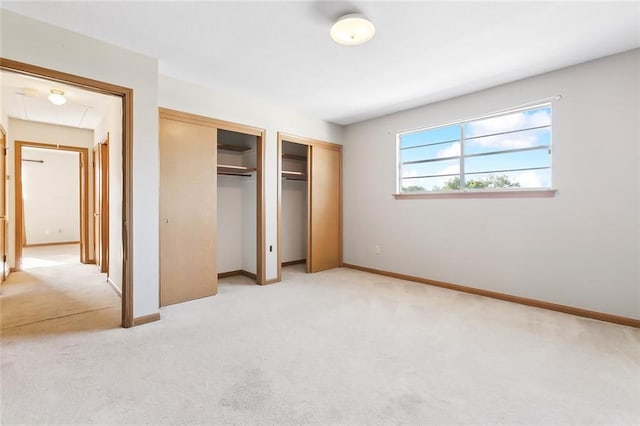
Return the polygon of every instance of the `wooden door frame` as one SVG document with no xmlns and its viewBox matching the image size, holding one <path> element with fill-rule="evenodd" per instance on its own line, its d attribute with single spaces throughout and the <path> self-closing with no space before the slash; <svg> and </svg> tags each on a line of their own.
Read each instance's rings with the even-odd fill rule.
<svg viewBox="0 0 640 426">
<path fill-rule="evenodd" d="M 256 241 L 256 283 L 261 285 L 268 284 L 266 277 L 266 258 L 265 233 L 265 214 L 264 191 L 264 172 L 266 132 L 265 129 L 189 113 L 159 107 L 159 118 L 174 120 L 210 127 L 221 130 L 226 130 L 249 135 L 256 136 L 256 217 L 257 230 Z"/>
<path fill-rule="evenodd" d="M 95 262 L 98 266 L 101 273 L 109 273 L 109 133 L 107 132 L 106 139 L 102 142 L 95 145 L 93 150 L 94 180 L 93 184 L 94 218 L 93 222 L 95 227 L 95 216 L 99 216 L 99 230 L 94 229 L 94 251 Z M 97 182 L 96 176 L 100 175 L 100 182 Z M 97 247 L 101 248 L 99 251 L 95 249 Z M 97 215 L 96 206 L 99 211 Z M 97 187 L 100 183 L 100 188 Z"/>
<path fill-rule="evenodd" d="M 123 272 L 122 279 L 122 285 L 121 326 L 126 327 L 131 327 L 135 325 L 133 313 L 133 241 L 132 237 L 133 221 L 133 186 L 132 182 L 133 168 L 133 89 L 50 69 L 20 62 L 0 57 L 0 70 L 9 71 L 71 85 L 90 91 L 119 97 L 122 101 L 122 155 L 123 163 L 122 176 L 123 180 L 122 203 Z"/>
<path fill-rule="evenodd" d="M 88 184 L 89 180 L 88 164 L 89 152 L 88 148 L 70 146 L 27 141 L 22 141 L 16 140 L 14 146 L 15 152 L 14 156 L 15 196 L 15 250 L 14 254 L 15 270 L 21 270 L 22 250 L 25 242 L 24 231 L 25 233 L 24 207 L 22 177 L 22 148 L 25 147 L 57 151 L 75 152 L 79 154 L 79 204 L 80 214 L 79 218 L 80 236 L 80 259 L 81 263 L 90 263 L 89 248 L 89 204 L 88 200 L 89 196 Z"/>
<path fill-rule="evenodd" d="M 0 225 L 4 230 L 4 241 L 0 241 L 0 243 L 4 248 L 3 258 L 0 258 L 0 263 L 2 266 L 2 270 L 0 276 L 0 283 L 4 282 L 8 273 L 8 264 L 7 260 L 8 242 L 7 209 L 6 201 L 8 193 L 7 188 L 7 160 L 6 162 L 7 144 L 6 131 L 0 123 L 0 136 L 4 141 L 4 147 L 0 149 L 4 149 L 4 152 L 0 153 L 3 158 L 4 164 L 4 173 L 0 178 L 0 185 L 3 185 L 4 189 L 4 198 L 0 200 L 0 204 L 4 204 L 4 217 L 0 217 Z"/>
<path fill-rule="evenodd" d="M 277 193 L 277 263 L 278 271 L 276 279 L 268 282 L 280 282 L 282 278 L 281 244 L 282 238 L 281 221 L 282 199 L 282 142 L 290 142 L 308 146 L 307 169 L 307 263 L 307 272 L 311 271 L 311 244 L 312 240 L 311 229 L 311 216 L 312 212 L 311 193 L 311 186 L 313 177 L 311 171 L 311 166 L 313 147 L 321 147 L 337 151 L 342 152 L 342 145 L 332 143 L 311 138 L 298 136 L 278 131 L 277 133 L 278 149 L 278 163 L 277 174 L 278 178 Z M 340 206 L 339 231 L 340 238 L 339 251 L 339 257 L 342 263 L 343 253 L 342 230 L 343 226 L 342 199 L 343 183 L 341 174 L 340 179 L 341 183 L 339 197 Z"/>
</svg>

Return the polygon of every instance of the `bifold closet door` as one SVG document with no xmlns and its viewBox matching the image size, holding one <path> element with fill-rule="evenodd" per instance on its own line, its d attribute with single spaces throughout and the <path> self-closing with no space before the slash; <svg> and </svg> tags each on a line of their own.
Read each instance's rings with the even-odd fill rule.
<svg viewBox="0 0 640 426">
<path fill-rule="evenodd" d="M 310 180 L 309 189 L 309 203 L 308 266 L 309 272 L 316 272 L 342 266 L 341 200 L 342 174 L 341 160 L 342 154 L 340 150 L 327 148 L 319 146 L 311 146 L 308 163 Z"/>
<path fill-rule="evenodd" d="M 217 293 L 216 240 L 216 205 L 217 177 L 216 171 L 217 141 L 217 130 L 213 128 L 160 117 L 159 127 L 160 177 L 160 306 L 168 305 L 213 295 Z"/>
</svg>

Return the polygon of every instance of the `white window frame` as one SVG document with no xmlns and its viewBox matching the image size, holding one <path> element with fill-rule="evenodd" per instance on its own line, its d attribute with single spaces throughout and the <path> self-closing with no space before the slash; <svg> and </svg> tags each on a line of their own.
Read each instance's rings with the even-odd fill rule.
<svg viewBox="0 0 640 426">
<path fill-rule="evenodd" d="M 457 194 L 510 193 L 522 194 L 541 193 L 548 193 L 542 196 L 552 196 L 556 191 L 553 187 L 552 175 L 553 169 L 553 107 L 551 102 L 542 102 L 505 110 L 499 112 L 427 127 L 398 132 L 396 136 L 396 161 L 397 165 L 396 172 L 396 198 L 429 198 L 433 196 Z M 486 119 L 508 115 L 523 111 L 527 111 L 547 107 L 551 109 L 551 124 L 547 125 L 515 130 L 510 130 L 482 136 L 480 137 L 497 136 L 506 134 L 546 128 L 551 130 L 549 145 L 509 149 L 476 154 L 465 155 L 465 142 L 474 138 L 465 138 L 464 130 L 466 124 Z M 465 184 L 465 159 L 483 156 L 528 151 L 541 150 L 548 149 L 550 156 L 550 162 L 548 167 L 543 167 L 519 169 L 511 169 L 477 172 L 477 174 L 498 173 L 545 169 L 549 169 L 549 186 L 534 188 L 506 188 L 472 189 L 467 188 Z M 434 159 L 419 160 L 403 163 L 401 159 L 401 139 L 403 135 L 422 132 L 456 125 L 460 127 L 460 155 L 456 156 Z M 459 172 L 450 176 L 460 178 L 460 190 L 409 192 L 402 192 L 402 164 L 414 164 L 420 162 L 441 161 L 459 159 L 460 163 Z M 418 146 L 421 147 L 438 144 L 437 143 Z M 421 177 L 438 177 L 426 175 Z"/>
</svg>

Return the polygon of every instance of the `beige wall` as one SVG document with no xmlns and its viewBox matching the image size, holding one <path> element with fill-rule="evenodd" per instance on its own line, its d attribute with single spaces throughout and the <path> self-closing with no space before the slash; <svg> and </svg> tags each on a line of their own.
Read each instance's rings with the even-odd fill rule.
<svg viewBox="0 0 640 426">
<path fill-rule="evenodd" d="M 639 177 L 640 163 L 640 49 L 620 54 L 430 105 L 348 126 L 345 130 L 344 157 L 344 261 L 349 263 L 634 318 L 640 318 L 640 181 Z M 396 200 L 392 197 L 396 184 L 396 132 L 435 125 L 486 114 L 560 94 L 565 98 L 553 103 L 553 185 L 558 191 L 555 198 L 491 199 L 442 199 Z M 375 245 L 381 246 L 381 255 L 375 255 Z"/>
</svg>

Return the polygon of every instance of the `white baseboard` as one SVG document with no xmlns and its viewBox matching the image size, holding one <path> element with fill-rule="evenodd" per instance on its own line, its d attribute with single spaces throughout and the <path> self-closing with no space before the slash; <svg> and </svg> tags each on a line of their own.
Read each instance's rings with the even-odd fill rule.
<svg viewBox="0 0 640 426">
<path fill-rule="evenodd" d="M 120 296 L 122 296 L 122 292 L 117 286 L 111 279 L 110 277 L 107 277 L 107 281 Z"/>
</svg>

